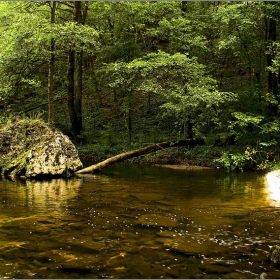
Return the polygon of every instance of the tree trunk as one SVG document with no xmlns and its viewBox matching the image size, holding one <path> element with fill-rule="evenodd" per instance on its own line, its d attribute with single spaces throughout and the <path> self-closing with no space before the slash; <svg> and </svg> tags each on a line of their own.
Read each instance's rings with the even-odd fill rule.
<svg viewBox="0 0 280 280">
<path fill-rule="evenodd" d="M 68 71 L 67 78 L 68 82 L 67 87 L 68 105 L 68 109 L 71 123 L 71 128 L 73 135 L 74 140 L 76 141 L 78 136 L 81 132 L 82 128 L 82 124 L 80 123 L 81 117 L 81 92 L 82 88 L 81 87 L 81 82 L 78 86 L 78 93 L 76 97 L 75 92 L 75 60 L 76 54 L 73 49 L 69 49 L 68 56 Z M 79 22 L 81 17 L 81 2 L 75 0 L 74 4 L 73 15 L 73 22 Z M 78 75 L 82 75 L 81 70 L 78 66 Z"/>
<path fill-rule="evenodd" d="M 76 71 L 77 85 L 75 97 L 75 109 L 77 117 L 77 122 L 79 134 L 83 130 L 82 111 L 82 97 L 83 85 L 82 81 L 83 75 L 83 53 L 84 52 L 80 51 L 76 53 Z"/>
<path fill-rule="evenodd" d="M 73 136 L 76 141 L 78 134 L 79 136 L 79 129 L 77 116 L 75 108 L 75 92 L 74 83 L 75 63 L 75 51 L 71 49 L 70 49 L 68 53 L 68 71 L 67 78 L 68 82 L 67 87 L 68 109 L 71 123 L 72 127 L 71 128 L 73 135 Z"/>
<path fill-rule="evenodd" d="M 83 51 L 81 50 L 77 52 L 76 53 L 76 82 L 77 84 L 75 96 L 75 107 L 77 118 L 79 135 L 81 133 L 83 129 L 82 110 L 82 104 L 83 82 Z M 85 24 L 85 22 L 87 15 L 88 7 L 88 2 L 87 4 L 86 2 L 84 6 L 81 2 L 75 2 L 74 15 L 74 20 L 83 25 Z"/>
<path fill-rule="evenodd" d="M 267 25 L 267 32 L 266 36 L 267 46 L 276 41 L 277 37 L 277 24 L 275 19 L 270 14 Z M 276 100 L 279 101 L 278 90 L 278 79 L 277 74 L 270 71 L 268 71 L 268 75 L 267 92 L 272 93 Z M 278 112 L 278 105 L 274 104 L 271 104 L 269 110 L 271 115 L 276 116 L 277 116 Z M 273 54 L 268 53 L 270 54 L 267 54 L 267 64 L 268 66 L 272 66 L 273 62 Z M 272 2 L 267 2 L 267 4 L 274 5 L 274 3 Z"/>
<path fill-rule="evenodd" d="M 54 77 L 54 66 L 55 58 L 54 54 L 55 48 L 55 40 L 51 38 L 50 51 L 49 67 L 48 76 L 48 107 L 49 105 L 48 112 L 48 122 L 51 128 L 54 128 Z M 51 14 L 51 24 L 55 23 L 56 2 L 50 2 Z"/>
<path fill-rule="evenodd" d="M 126 123 L 128 135 L 128 140 L 130 145 L 132 141 L 132 121 L 131 98 L 131 93 L 129 92 L 127 92 L 127 98 L 126 96 L 127 102 L 126 107 L 127 105 L 126 112 Z"/>
<path fill-rule="evenodd" d="M 202 140 L 188 139 L 182 139 L 184 140 L 179 140 L 175 142 L 169 141 L 164 142 L 152 145 L 142 148 L 119 154 L 99 163 L 83 169 L 79 171 L 78 171 L 74 174 L 81 174 L 98 172 L 103 168 L 105 167 L 124 160 L 150 153 L 159 150 L 172 147 L 181 146 L 185 146 L 189 148 L 193 148 L 197 145 L 201 145 L 205 142 L 201 139 Z"/>
<path fill-rule="evenodd" d="M 81 4 L 83 4 L 79 1 L 75 1 L 74 4 L 73 20 L 75 22 L 79 22 L 81 10 Z"/>
<path fill-rule="evenodd" d="M 74 139 L 76 142 L 78 135 L 82 134 L 81 133 L 83 128 L 82 115 L 82 94 L 83 88 L 82 84 L 83 70 L 83 51 L 75 51 L 70 49 L 68 59 L 68 106 L 69 114 L 72 127 L 71 129 L 73 134 Z M 87 1 L 82 12 L 83 4 L 79 1 L 74 1 L 73 17 L 73 21 L 84 25 L 87 14 L 88 6 Z M 76 80 L 77 86 L 75 91 L 75 71 L 76 73 Z"/>
<path fill-rule="evenodd" d="M 268 35 L 268 43 L 271 43 L 276 41 L 276 22 L 274 19 L 270 18 L 269 20 Z M 270 92 L 275 93 L 275 92 L 277 89 L 277 79 L 275 74 L 269 71 L 268 82 L 268 92 Z M 270 54 L 267 55 L 267 60 L 268 66 L 272 66 L 272 62 L 273 56 Z"/>
</svg>

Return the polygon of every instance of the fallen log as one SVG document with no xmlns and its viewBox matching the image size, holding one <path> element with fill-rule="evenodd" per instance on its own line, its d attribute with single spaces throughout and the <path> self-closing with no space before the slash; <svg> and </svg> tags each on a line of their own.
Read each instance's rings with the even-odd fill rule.
<svg viewBox="0 0 280 280">
<path fill-rule="evenodd" d="M 135 150 L 130 151 L 114 156 L 94 165 L 92 165 L 88 167 L 75 172 L 75 174 L 79 174 L 92 173 L 98 172 L 105 167 L 121 161 L 135 157 L 153 152 L 162 149 L 170 148 L 171 147 L 184 146 L 190 148 L 192 148 L 196 146 L 196 145 L 200 145 L 204 144 L 204 143 L 203 139 L 196 140 L 194 139 L 181 139 L 183 140 L 172 141 L 168 141 L 159 143 L 142 148 Z"/>
</svg>

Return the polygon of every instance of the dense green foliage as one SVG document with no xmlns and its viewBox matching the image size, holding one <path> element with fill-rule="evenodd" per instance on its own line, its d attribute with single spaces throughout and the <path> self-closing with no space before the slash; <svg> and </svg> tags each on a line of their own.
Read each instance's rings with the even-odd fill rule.
<svg viewBox="0 0 280 280">
<path fill-rule="evenodd" d="M 192 137 L 205 139 L 207 145 L 191 151 L 179 149 L 166 155 L 157 154 L 158 159 L 162 157 L 171 161 L 174 157 L 200 164 L 223 166 L 231 170 L 256 169 L 268 169 L 279 162 L 280 128 L 279 112 L 280 56 L 280 42 L 278 37 L 280 24 L 280 4 L 276 2 L 204 2 L 79 2 L 57 2 L 56 6 L 48 2 L 0 2 L 1 35 L 0 44 L 0 122 L 5 122 L 17 116 L 40 117 L 72 137 L 77 144 L 81 153 L 100 158 L 104 158 L 126 150 L 165 140 Z"/>
</svg>

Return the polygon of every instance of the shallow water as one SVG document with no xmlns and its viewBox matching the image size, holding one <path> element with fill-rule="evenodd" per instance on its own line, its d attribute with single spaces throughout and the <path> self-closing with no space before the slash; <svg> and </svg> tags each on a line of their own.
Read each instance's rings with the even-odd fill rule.
<svg viewBox="0 0 280 280">
<path fill-rule="evenodd" d="M 120 164 L 106 168 L 102 174 L 83 176 L 69 180 L 57 179 L 49 181 L 41 181 L 13 182 L 5 180 L 0 181 L 0 278 L 209 278 L 280 278 L 280 268 L 267 260 L 269 246 L 280 244 L 280 210 L 277 199 L 268 189 L 263 175 L 254 173 L 231 174 L 218 170 L 176 170 L 159 167 L 145 167 Z"/>
</svg>

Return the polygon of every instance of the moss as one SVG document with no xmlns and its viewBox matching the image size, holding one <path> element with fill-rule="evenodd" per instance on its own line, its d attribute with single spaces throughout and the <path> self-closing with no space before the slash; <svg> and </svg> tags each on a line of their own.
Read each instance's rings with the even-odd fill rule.
<svg viewBox="0 0 280 280">
<path fill-rule="evenodd" d="M 58 174 L 55 172 L 66 172 L 67 174 L 74 169 L 81 167 L 81 163 L 78 157 L 78 155 L 71 141 L 61 133 L 52 131 L 49 127 L 40 120 L 35 120 L 31 121 L 21 120 L 3 129 L 0 134 L 0 143 L 4 143 L 8 138 L 9 142 L 9 145 L 0 145 L 0 169 L 3 174 L 9 174 L 12 176 L 19 175 L 34 176 L 38 172 L 44 174 L 49 173 L 53 175 Z M 65 155 L 71 158 L 65 171 L 63 171 L 63 162 L 58 169 L 52 169 L 52 166 L 56 167 L 56 166 L 60 165 L 59 158 L 60 153 Z"/>
</svg>

